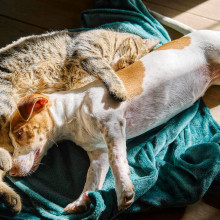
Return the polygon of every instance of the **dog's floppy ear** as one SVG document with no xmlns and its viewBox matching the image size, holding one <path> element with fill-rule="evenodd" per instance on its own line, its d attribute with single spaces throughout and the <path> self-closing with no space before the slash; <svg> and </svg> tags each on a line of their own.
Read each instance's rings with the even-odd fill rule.
<svg viewBox="0 0 220 220">
<path fill-rule="evenodd" d="M 41 112 L 46 106 L 50 106 L 51 104 L 51 103 L 48 96 L 39 94 L 30 94 L 20 99 L 17 105 L 18 110 L 22 118 L 26 121 L 27 121 L 31 118 L 30 117 L 37 113 Z"/>
<path fill-rule="evenodd" d="M 151 38 L 143 40 L 145 41 L 145 44 L 149 50 L 149 51 L 153 49 L 160 41 L 159 39 Z"/>
</svg>

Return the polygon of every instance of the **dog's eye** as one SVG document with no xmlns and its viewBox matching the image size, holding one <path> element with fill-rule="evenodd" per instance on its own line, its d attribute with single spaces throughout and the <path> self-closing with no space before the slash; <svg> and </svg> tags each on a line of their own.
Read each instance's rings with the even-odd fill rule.
<svg viewBox="0 0 220 220">
<path fill-rule="evenodd" d="M 17 139 L 21 139 L 22 137 L 23 132 L 23 128 L 22 128 L 18 130 L 15 134 L 17 138 Z"/>
</svg>

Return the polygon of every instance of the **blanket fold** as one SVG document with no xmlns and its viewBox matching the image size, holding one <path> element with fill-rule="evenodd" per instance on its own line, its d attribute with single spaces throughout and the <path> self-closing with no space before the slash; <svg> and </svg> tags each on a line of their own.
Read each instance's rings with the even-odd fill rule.
<svg viewBox="0 0 220 220">
<path fill-rule="evenodd" d="M 135 203 L 126 210 L 119 212 L 117 208 L 116 195 L 114 187 L 114 179 L 110 169 L 108 173 L 102 190 L 88 193 L 92 204 L 85 213 L 68 215 L 62 210 L 66 205 L 79 197 L 84 185 L 89 164 L 89 159 L 85 151 L 70 141 L 64 141 L 49 150 L 38 170 L 31 176 L 19 178 L 6 177 L 8 184 L 12 187 L 21 195 L 23 203 L 23 210 L 19 215 L 13 218 L 8 214 L 4 205 L 0 204 L 0 217 L 11 219 L 28 219 L 32 220 L 45 219 L 59 220 L 72 219 L 112 219 L 119 218 L 124 213 L 132 213 L 146 210 L 152 207 L 167 207 L 184 206 L 198 200 L 207 192 L 210 187 L 214 190 L 220 185 L 219 181 L 220 159 L 220 126 L 215 122 L 203 101 L 199 100 L 193 106 L 171 119 L 167 123 L 140 136 L 127 141 L 127 153 L 131 173 L 130 177 L 135 187 Z M 160 45 L 170 41 L 169 36 L 164 28 L 149 13 L 142 2 L 138 0 L 94 0 L 95 9 L 86 11 L 82 15 L 82 23 L 85 28 L 108 28 L 136 34 L 144 38 L 160 38 Z"/>
</svg>

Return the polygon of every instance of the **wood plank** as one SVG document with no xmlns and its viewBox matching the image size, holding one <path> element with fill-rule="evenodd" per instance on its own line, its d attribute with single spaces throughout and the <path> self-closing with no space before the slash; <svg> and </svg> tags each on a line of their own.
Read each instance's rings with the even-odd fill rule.
<svg viewBox="0 0 220 220">
<path fill-rule="evenodd" d="M 180 13 L 176 10 L 168 8 L 167 8 L 164 6 L 158 5 L 148 2 L 144 1 L 145 5 L 149 8 L 164 15 L 175 19 L 198 30 L 201 29 L 220 30 L 220 22 L 212 20 L 206 18 L 191 14 L 187 12 Z"/>
<path fill-rule="evenodd" d="M 166 26 L 163 27 L 168 31 L 168 32 L 171 39 L 172 40 L 178 39 L 179 38 L 183 36 L 184 35 L 178 32 L 173 29 Z"/>
<path fill-rule="evenodd" d="M 155 209 L 154 211 L 143 213 L 130 214 L 128 218 L 125 219 L 130 220 L 136 219 L 141 220 L 219 220 L 220 218 L 220 210 L 214 207 L 209 205 L 202 200 L 200 200 L 194 204 L 190 205 L 185 208 L 175 208 L 159 209 Z"/>
<path fill-rule="evenodd" d="M 14 41 L 23 36 L 25 36 L 33 34 L 39 34 L 45 32 L 45 30 L 41 28 L 36 27 L 29 25 L 10 19 L 0 16 L 0 34 L 1 32 L 0 41 L 0 48 L 4 46 L 5 46 L 13 41 Z"/>
<path fill-rule="evenodd" d="M 31 24 L 42 27 L 46 29 L 52 30 L 63 29 L 69 29 L 73 28 L 80 27 L 80 14 L 82 11 L 92 7 L 92 0 L 75 1 L 73 0 L 30 0 L 1 0 L 0 15 L 4 15 L 16 19 L 25 23 Z"/>
<path fill-rule="evenodd" d="M 217 121 L 220 125 L 220 86 L 211 86 L 203 98 L 204 101 L 208 108 L 209 108 L 212 115 L 216 122 Z"/>
<path fill-rule="evenodd" d="M 178 11 L 179 11 L 179 13 L 183 12 L 187 12 L 192 14 L 197 15 L 201 17 L 208 18 L 216 21 L 220 21 L 220 1 L 218 0 L 208 0 L 210 1 L 204 0 L 174 0 L 176 1 L 170 0 L 145 0 L 146 3 L 151 3 L 163 6 L 167 8 L 174 9 Z"/>
</svg>

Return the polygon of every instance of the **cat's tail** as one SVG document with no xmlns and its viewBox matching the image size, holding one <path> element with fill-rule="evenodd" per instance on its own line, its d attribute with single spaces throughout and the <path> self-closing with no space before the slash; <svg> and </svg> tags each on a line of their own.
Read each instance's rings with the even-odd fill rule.
<svg viewBox="0 0 220 220">
<path fill-rule="evenodd" d="M 169 17 L 163 15 L 159 13 L 152 10 L 148 9 L 151 14 L 161 23 L 164 25 L 169 27 L 183 34 L 184 35 L 185 35 L 194 31 L 196 30 L 194 29 L 193 28 L 178 21 Z"/>
</svg>

